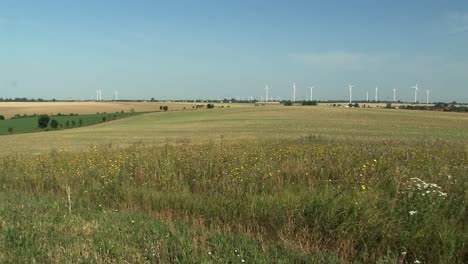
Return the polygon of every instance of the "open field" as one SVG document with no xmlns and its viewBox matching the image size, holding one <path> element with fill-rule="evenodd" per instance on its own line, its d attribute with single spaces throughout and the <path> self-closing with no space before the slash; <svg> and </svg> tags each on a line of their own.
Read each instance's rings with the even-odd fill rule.
<svg viewBox="0 0 468 264">
<path fill-rule="evenodd" d="M 23 153 L 32 153 L 47 152 L 51 149 L 62 149 L 69 150 L 102 144 L 109 144 L 126 146 L 138 142 L 149 144 L 174 143 L 195 143 L 224 140 L 230 141 L 247 140 L 271 140 L 294 139 L 306 137 L 314 137 L 324 139 L 331 139 L 375 141 L 392 140 L 402 141 L 413 140 L 442 140 L 466 144 L 468 137 L 468 115 L 459 113 L 450 113 L 377 109 L 350 109 L 327 107 L 307 107 L 259 106 L 205 110 L 150 113 L 126 119 L 114 121 L 94 126 L 62 131 L 53 131 L 23 135 L 13 135 L 3 136 L 0 146 L 2 153 L 16 152 Z"/>
<path fill-rule="evenodd" d="M 185 103 L 163 102 L 0 102 L 0 115 L 4 115 L 7 119 L 17 114 L 22 115 L 42 114 L 55 115 L 59 113 L 66 115 L 73 113 L 76 114 L 92 114 L 106 112 L 110 113 L 123 111 L 128 112 L 133 109 L 136 112 L 147 112 L 160 111 L 159 107 L 165 105 L 169 107 L 169 110 L 175 110 L 192 109 L 193 106 L 203 104 L 201 105 L 206 105 L 206 103 Z M 243 105 L 235 104 L 222 104 L 226 106 L 238 107 Z"/>
<path fill-rule="evenodd" d="M 184 263 L 307 263 L 397 263 L 402 260 L 406 263 L 463 263 L 467 258 L 466 243 L 468 236 L 466 232 L 467 204 L 466 184 L 468 175 L 468 115 L 459 113 L 322 107 L 254 106 L 250 107 L 150 113 L 82 128 L 17 135 L 0 136 L 0 262 L 113 262 Z"/>
</svg>

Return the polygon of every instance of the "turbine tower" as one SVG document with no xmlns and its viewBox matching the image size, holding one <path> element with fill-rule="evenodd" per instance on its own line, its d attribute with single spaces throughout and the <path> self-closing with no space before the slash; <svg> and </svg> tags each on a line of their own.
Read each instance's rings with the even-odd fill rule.
<svg viewBox="0 0 468 264">
<path fill-rule="evenodd" d="M 115 101 L 119 100 L 118 99 L 118 91 L 115 91 Z"/>
<path fill-rule="evenodd" d="M 313 89 L 316 87 L 313 86 L 311 87 L 310 88 L 310 101 L 313 101 Z"/>
<path fill-rule="evenodd" d="M 426 104 L 429 104 L 429 96 L 430 90 L 426 90 L 427 96 L 426 100 Z"/>
<path fill-rule="evenodd" d="M 394 88 L 393 91 L 394 94 L 393 101 L 396 102 L 396 90 L 398 89 Z"/>
<path fill-rule="evenodd" d="M 378 86 L 376 86 L 375 91 L 375 100 L 377 103 L 378 99 Z"/>
<path fill-rule="evenodd" d="M 99 90 L 99 100 L 102 101 L 102 90 Z"/>
<path fill-rule="evenodd" d="M 99 90 L 96 90 L 96 101 L 99 101 Z"/>
<path fill-rule="evenodd" d="M 293 104 L 296 100 L 296 85 L 294 82 L 293 87 Z"/>
<path fill-rule="evenodd" d="M 418 102 L 417 101 L 417 92 L 419 88 L 418 89 L 418 84 L 414 85 L 416 86 L 410 87 L 414 89 L 415 89 L 415 98 L 414 103 Z"/>
<path fill-rule="evenodd" d="M 352 89 L 354 86 L 355 85 L 348 84 L 350 95 L 350 100 L 349 102 L 351 105 L 352 101 Z"/>
<path fill-rule="evenodd" d="M 267 84 L 265 89 L 266 93 L 266 98 L 265 102 L 268 102 L 268 98 L 269 88 Z"/>
<path fill-rule="evenodd" d="M 368 103 L 369 99 L 369 93 L 367 90 L 366 95 L 366 100 Z"/>
</svg>

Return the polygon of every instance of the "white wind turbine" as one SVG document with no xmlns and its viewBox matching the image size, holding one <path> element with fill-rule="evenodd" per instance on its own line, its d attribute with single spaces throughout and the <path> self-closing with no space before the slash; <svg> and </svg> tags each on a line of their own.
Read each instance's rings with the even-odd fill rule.
<svg viewBox="0 0 468 264">
<path fill-rule="evenodd" d="M 369 93 L 367 90 L 366 95 L 366 100 L 368 103 L 369 99 Z"/>
<path fill-rule="evenodd" d="M 430 90 L 426 90 L 427 96 L 426 100 L 426 104 L 429 104 L 429 96 Z"/>
<path fill-rule="evenodd" d="M 293 104 L 296 100 L 296 85 L 294 82 L 293 87 Z"/>
<path fill-rule="evenodd" d="M 348 84 L 350 96 L 350 100 L 349 102 L 351 105 L 352 101 L 352 89 L 355 85 Z"/>
<path fill-rule="evenodd" d="M 265 102 L 269 102 L 268 101 L 269 96 L 268 98 L 269 88 L 267 84 L 265 89 L 266 93 L 266 98 Z"/>
<path fill-rule="evenodd" d="M 415 86 L 411 87 L 411 88 L 415 89 L 415 98 L 414 103 L 418 102 L 417 101 L 417 91 L 419 90 L 418 85 L 417 83 Z"/>
<path fill-rule="evenodd" d="M 313 86 L 311 87 L 310 88 L 310 101 L 313 101 L 313 89 L 316 87 Z"/>
<path fill-rule="evenodd" d="M 393 98 L 393 102 L 396 102 L 396 90 L 398 89 L 394 88 L 393 91 L 394 95 Z"/>
<path fill-rule="evenodd" d="M 118 99 L 118 91 L 115 91 L 115 101 L 119 100 Z"/>
<path fill-rule="evenodd" d="M 378 86 L 376 86 L 375 91 L 375 100 L 377 103 L 378 99 Z"/>
</svg>

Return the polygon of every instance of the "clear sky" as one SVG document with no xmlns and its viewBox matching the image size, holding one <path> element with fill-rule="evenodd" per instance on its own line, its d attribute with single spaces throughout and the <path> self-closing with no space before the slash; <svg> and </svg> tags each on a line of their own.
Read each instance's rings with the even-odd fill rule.
<svg viewBox="0 0 468 264">
<path fill-rule="evenodd" d="M 297 98 L 309 98 L 310 86 L 315 85 L 314 95 L 316 99 L 349 99 L 347 84 L 354 83 L 353 99 L 365 99 L 368 90 L 370 99 L 374 97 L 375 86 L 379 85 L 379 99 L 393 99 L 393 88 L 397 88 L 397 99 L 408 101 L 414 100 L 414 91 L 410 87 L 420 82 L 419 101 L 425 101 L 425 89 L 431 89 L 430 100 L 468 102 L 468 0 L 449 0 L 335 1 L 215 0 L 171 1 L 141 0 L 0 0 L 0 97 L 13 97 L 73 99 L 89 99 L 95 97 L 96 89 L 101 89 L 105 100 L 118 90 L 120 98 L 138 99 L 155 97 L 159 99 L 186 98 L 263 97 L 265 84 L 269 84 L 271 97 L 292 98 L 292 83 L 297 83 Z"/>
</svg>

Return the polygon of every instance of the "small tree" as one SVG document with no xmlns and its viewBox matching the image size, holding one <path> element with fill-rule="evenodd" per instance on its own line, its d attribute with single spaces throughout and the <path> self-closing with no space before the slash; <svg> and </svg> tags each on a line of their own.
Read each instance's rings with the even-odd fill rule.
<svg viewBox="0 0 468 264">
<path fill-rule="evenodd" d="M 355 102 L 354 107 L 358 108 L 360 106 L 358 105 L 360 104 L 356 103 Z"/>
<path fill-rule="evenodd" d="M 285 104 L 283 105 L 288 106 L 292 106 L 293 105 L 292 101 L 289 100 L 283 103 Z"/>
<path fill-rule="evenodd" d="M 215 107 L 214 104 L 212 104 L 208 103 L 207 106 L 208 109 L 211 109 Z"/>
<path fill-rule="evenodd" d="M 103 118 L 102 116 L 102 122 L 106 122 L 107 120 L 108 119 L 104 116 Z"/>
<path fill-rule="evenodd" d="M 5 117 L 2 115 L 0 115 L 0 120 L 5 120 Z"/>
<path fill-rule="evenodd" d="M 11 127 L 9 127 L 8 130 L 9 133 L 13 133 L 13 130 L 15 130 Z"/>
<path fill-rule="evenodd" d="M 39 128 L 46 128 L 48 126 L 50 119 L 50 117 L 49 116 L 44 114 L 44 115 L 39 116 L 38 120 L 38 124 Z"/>
<path fill-rule="evenodd" d="M 70 122 L 68 119 L 65 123 L 66 128 L 67 127 L 70 127 Z"/>
<path fill-rule="evenodd" d="M 59 127 L 59 122 L 57 120 L 53 119 L 52 119 L 50 123 L 51 128 L 56 129 L 57 129 L 58 125 Z"/>
<path fill-rule="evenodd" d="M 82 126 L 83 122 L 84 121 L 80 118 L 78 121 L 80 128 Z"/>
<path fill-rule="evenodd" d="M 162 105 L 158 108 L 161 110 L 163 110 L 163 106 Z"/>
<path fill-rule="evenodd" d="M 74 120 L 72 120 L 71 123 L 72 127 L 75 127 L 76 124 Z"/>
<path fill-rule="evenodd" d="M 168 111 L 168 106 L 163 106 L 163 110 L 165 111 Z"/>
</svg>

